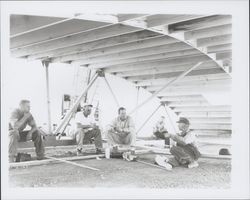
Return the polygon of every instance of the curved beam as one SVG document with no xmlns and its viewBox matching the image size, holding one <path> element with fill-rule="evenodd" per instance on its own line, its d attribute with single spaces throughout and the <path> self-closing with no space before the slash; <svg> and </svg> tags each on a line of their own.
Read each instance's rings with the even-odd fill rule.
<svg viewBox="0 0 250 200">
<path fill-rule="evenodd" d="M 176 39 L 196 49 L 206 56 L 212 60 L 227 73 L 229 73 L 227 67 L 224 67 L 222 63 L 216 60 L 216 57 L 207 52 L 206 48 L 200 48 L 196 46 L 188 41 L 186 41 L 184 36 L 184 32 L 181 33 L 183 34 L 177 33 L 177 34 L 172 31 L 169 31 L 169 27 L 168 26 L 158 27 L 160 26 L 154 27 L 150 27 L 140 26 L 140 23 L 133 23 L 132 19 L 131 21 L 124 22 L 123 24 L 133 26 L 138 28 L 142 28 L 148 30 L 157 32 L 168 36 Z M 203 18 L 202 24 L 203 23 L 205 22 L 210 25 L 212 26 L 212 23 L 216 25 L 220 25 L 224 23 L 225 22 L 226 24 L 230 23 L 231 19 L 227 19 L 227 16 L 211 15 L 212 16 L 200 17 L 201 18 Z M 183 19 L 183 22 L 178 22 L 180 23 L 179 25 L 183 27 L 185 26 L 183 23 L 188 21 L 189 23 L 190 24 L 191 20 L 184 21 Z M 200 22 L 197 24 L 200 24 L 201 23 L 199 18 L 196 18 L 197 19 L 192 19 Z M 192 27 L 197 28 L 197 25 L 190 25 Z M 217 18 L 220 17 L 220 20 L 216 21 L 216 17 Z M 209 18 L 213 19 L 209 21 Z M 190 31 L 190 26 L 189 29 Z"/>
</svg>

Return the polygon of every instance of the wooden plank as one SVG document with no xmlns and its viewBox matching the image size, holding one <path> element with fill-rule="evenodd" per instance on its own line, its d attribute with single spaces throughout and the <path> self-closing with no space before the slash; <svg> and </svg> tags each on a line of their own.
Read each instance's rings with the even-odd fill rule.
<svg viewBox="0 0 250 200">
<path fill-rule="evenodd" d="M 180 112 L 179 116 L 182 117 L 186 117 L 190 118 L 195 117 L 231 117 L 232 115 L 230 111 L 202 111 L 197 112 L 195 111 L 183 111 L 181 112 Z"/>
<path fill-rule="evenodd" d="M 223 86 L 225 87 L 218 87 L 220 88 L 212 87 L 201 88 L 189 89 L 191 88 L 182 89 L 176 88 L 178 89 L 170 88 L 172 89 L 162 91 L 159 95 L 159 96 L 180 95 L 194 95 L 206 93 L 214 93 L 229 92 L 231 91 L 231 87 L 227 87 Z M 155 90 L 151 91 L 148 90 L 148 91 L 153 93 L 154 91 Z"/>
<path fill-rule="evenodd" d="M 42 165 L 59 163 L 62 162 L 57 160 L 51 159 L 45 159 L 43 160 L 28 161 L 24 162 L 10 163 L 9 166 L 10 169 L 21 167 L 38 166 Z M 105 155 L 103 154 L 98 154 L 96 155 L 82 156 L 78 156 L 72 157 L 62 158 L 62 160 L 67 161 L 86 160 L 84 159 L 96 159 L 96 157 L 102 158 L 100 157 L 105 157 Z"/>
<path fill-rule="evenodd" d="M 66 18 L 50 17 L 27 15 L 21 15 L 11 14 L 10 17 L 10 36 L 18 34 L 22 32 L 28 31 L 28 30 L 32 29 L 49 24 L 60 21 L 65 19 Z"/>
<path fill-rule="evenodd" d="M 227 138 L 231 138 L 232 130 L 225 130 L 209 129 L 211 130 L 205 129 L 193 129 L 195 130 L 191 130 L 197 135 L 197 137 L 211 137 L 220 138 L 218 137 Z"/>
<path fill-rule="evenodd" d="M 153 75 L 155 74 L 150 75 L 146 75 L 130 77 L 126 78 L 126 80 L 135 81 L 140 81 L 155 78 L 155 79 L 162 78 L 172 78 L 178 76 L 179 73 L 180 75 L 180 72 L 175 72 L 171 73 L 165 73 L 159 74 Z M 195 70 L 189 73 L 187 76 L 191 76 L 204 75 L 210 74 L 225 73 L 224 70 L 223 70 L 219 68 L 215 68 L 211 69 L 207 69 Z"/>
<path fill-rule="evenodd" d="M 172 58 L 164 60 L 148 62 L 142 62 L 135 64 L 123 64 L 111 66 L 105 68 L 105 72 L 110 73 L 116 72 L 131 71 L 143 69 L 148 69 L 158 67 L 167 67 L 180 65 L 184 65 L 186 64 L 190 66 L 198 62 L 204 61 L 210 61 L 210 57 L 209 59 L 206 55 L 196 55 L 194 56 L 184 56 L 180 58 Z M 91 64 L 90 67 L 92 67 Z"/>
<path fill-rule="evenodd" d="M 232 42 L 232 35 L 230 34 L 226 34 L 228 35 L 223 35 L 211 37 L 205 38 L 197 39 L 196 43 L 197 45 L 197 47 L 204 47 L 216 45 L 227 44 Z"/>
<path fill-rule="evenodd" d="M 68 36 L 64 38 L 56 39 L 52 41 L 48 41 L 40 44 L 37 44 L 21 47 L 17 49 L 11 49 L 11 53 L 14 57 L 17 52 L 20 54 L 20 52 L 24 53 L 24 54 L 28 55 L 33 52 L 38 53 L 57 49 L 79 44 L 85 43 L 102 39 L 120 35 L 128 33 L 136 32 L 142 29 L 131 27 L 130 27 L 119 24 L 115 24 L 117 25 L 112 25 L 94 30 L 81 33 L 78 33 L 74 35 Z"/>
<path fill-rule="evenodd" d="M 175 95 L 177 96 L 166 96 L 161 98 L 161 101 L 165 101 L 168 102 L 168 105 L 172 102 L 182 102 L 191 101 L 189 102 L 194 101 L 206 101 L 206 99 L 201 95 L 185 95 L 179 96 Z"/>
<path fill-rule="evenodd" d="M 101 68 L 124 65 L 130 65 L 144 63 L 147 61 L 148 62 L 152 62 L 156 61 L 157 62 L 164 59 L 164 60 L 166 59 L 173 58 L 179 56 L 198 55 L 202 55 L 199 51 L 190 48 L 190 49 L 174 51 L 166 52 L 161 53 L 157 54 L 154 53 L 146 56 L 142 56 L 124 59 L 115 60 L 111 60 L 107 62 L 103 62 L 95 63 L 88 65 L 92 68 Z"/>
<path fill-rule="evenodd" d="M 10 39 L 10 47 L 11 49 L 24 46 L 31 44 L 33 44 L 39 42 L 43 42 L 48 40 L 52 40 L 63 36 L 64 37 L 80 32 L 83 32 L 94 29 L 104 26 L 108 25 L 108 23 L 98 22 L 89 21 L 76 19 L 71 19 L 73 20 L 69 20 L 62 23 L 56 24 L 52 26 L 47 27 L 40 30 L 36 30 L 29 33 L 24 34 Z"/>
<path fill-rule="evenodd" d="M 231 124 L 232 122 L 231 117 L 191 117 L 191 118 L 189 117 L 190 124 L 191 123 L 203 123 L 210 124 L 208 123 L 224 124 Z"/>
<path fill-rule="evenodd" d="M 207 47 L 207 52 L 210 53 L 214 53 L 224 51 L 228 51 L 232 49 L 232 45 L 230 42 L 229 44 L 225 44 L 212 46 Z"/>
<path fill-rule="evenodd" d="M 141 41 L 137 41 L 119 45 L 109 47 L 101 48 L 95 50 L 82 52 L 78 52 L 75 54 L 66 55 L 58 57 L 52 59 L 52 62 L 62 62 L 74 60 L 81 60 L 88 59 L 92 57 L 104 56 L 106 55 L 113 54 L 115 53 L 116 55 L 120 52 L 128 51 L 146 48 L 155 47 L 163 45 L 172 43 L 176 43 L 176 40 L 166 36 L 158 36 L 160 37 L 156 37 L 149 39 Z"/>
<path fill-rule="evenodd" d="M 198 123 L 198 124 L 193 123 L 190 125 L 190 129 L 204 129 L 208 130 L 206 129 L 210 130 L 208 129 L 223 130 L 231 130 L 232 128 L 231 124 L 202 124 Z"/>
<path fill-rule="evenodd" d="M 215 75 L 207 74 L 209 75 L 195 76 L 184 77 L 181 81 L 180 79 L 179 83 L 186 83 L 194 81 L 205 81 L 218 80 L 231 79 L 231 77 L 229 75 L 225 74 L 213 74 Z M 163 84 L 171 79 L 166 78 L 163 78 L 161 79 L 150 79 L 148 80 L 135 82 L 136 85 L 139 86 L 144 86 L 159 85 Z M 212 63 L 212 62 L 213 61 L 209 62 Z"/>
<path fill-rule="evenodd" d="M 222 60 L 230 58 L 232 58 L 232 51 L 226 51 L 224 52 L 216 53 L 216 59 L 218 60 Z"/>
<path fill-rule="evenodd" d="M 202 17 L 202 15 L 189 15 L 171 14 L 158 14 L 156 15 L 149 16 L 146 18 L 147 26 L 148 28 L 159 26 L 166 25 L 174 23 L 181 21 L 184 21 L 200 17 Z"/>
<path fill-rule="evenodd" d="M 173 107 L 175 108 L 170 107 L 176 112 L 183 112 L 190 111 L 194 112 L 207 111 L 207 112 L 212 111 L 231 111 L 231 106 L 227 105 L 208 105 L 210 106 L 205 106 L 197 107 L 193 106 L 185 107 Z"/>
<path fill-rule="evenodd" d="M 131 42 L 140 41 L 160 36 L 160 34 L 151 31 L 145 30 L 142 31 L 134 32 L 120 35 L 108 38 L 98 40 L 91 42 L 83 43 L 63 48 L 59 48 L 54 50 L 48 51 L 41 53 L 36 53 L 32 55 L 32 51 L 28 57 L 28 59 L 32 60 L 34 59 L 43 58 L 47 57 L 47 58 L 51 57 L 55 57 L 76 53 L 78 52 L 91 51 L 95 49 L 99 49 L 112 46 L 130 43 Z M 25 56 L 24 54 L 18 53 L 17 52 L 16 56 Z M 165 35 L 160 37 L 165 37 L 166 39 Z"/>
<path fill-rule="evenodd" d="M 201 29 L 196 30 L 192 31 L 185 32 L 184 35 L 184 39 L 187 40 L 191 40 L 196 39 L 209 37 L 222 35 L 231 34 L 232 29 L 232 25 L 231 24 L 227 24 L 225 25 L 217 26 Z"/>
<path fill-rule="evenodd" d="M 142 18 L 145 16 L 148 16 L 145 14 L 117 14 L 118 20 L 119 22 L 123 22 L 128 20 Z"/>
<path fill-rule="evenodd" d="M 105 67 L 105 63 L 103 65 L 103 62 L 106 62 L 110 63 L 110 66 L 112 64 L 111 61 L 118 60 L 133 58 L 139 57 L 142 56 L 149 56 L 153 54 L 157 54 L 175 51 L 178 51 L 187 49 L 191 49 L 191 47 L 183 43 L 179 42 L 177 43 L 175 43 L 157 46 L 139 49 L 137 49 L 129 51 L 115 53 L 107 55 L 99 56 L 88 58 L 73 62 L 71 63 L 76 63 L 80 65 L 98 63 L 102 65 L 101 69 L 102 68 Z M 91 68 L 93 68 L 93 65 L 90 65 Z"/>
<path fill-rule="evenodd" d="M 203 88 L 205 90 L 207 88 L 218 87 L 230 87 L 231 85 L 231 80 L 216 80 L 218 81 L 204 82 L 203 83 L 199 81 L 194 82 L 182 83 L 178 83 L 171 85 L 171 88 L 176 89 L 186 89 L 190 88 L 191 90 L 193 87 L 194 91 L 196 89 Z M 155 85 L 153 86 L 147 86 L 146 89 L 150 91 L 154 90 L 158 90 L 156 89 L 161 88 L 162 85 Z"/>
<path fill-rule="evenodd" d="M 212 15 L 210 16 L 202 17 L 200 18 L 186 21 L 173 24 L 169 25 L 168 28 L 169 33 L 192 30 L 199 29 L 207 27 L 214 26 L 222 25 L 231 23 L 231 15 Z"/>
<path fill-rule="evenodd" d="M 163 91 L 159 94 L 160 96 L 165 95 L 171 95 L 169 94 L 178 95 L 190 95 L 206 93 L 210 93 L 214 92 L 221 93 L 223 91 L 229 92 L 231 89 L 231 87 L 229 86 L 219 86 L 221 87 L 215 86 L 207 86 L 203 87 L 194 87 L 196 88 L 191 87 L 187 87 L 183 88 L 179 87 L 178 88 L 174 87 L 172 87 Z M 154 92 L 158 90 L 156 89 L 147 89 L 148 91 L 153 93 Z"/>
<path fill-rule="evenodd" d="M 194 107 L 199 106 L 207 106 L 210 104 L 204 99 L 202 100 L 194 100 L 188 101 L 190 100 L 185 101 L 181 101 L 167 102 L 167 106 L 172 107 L 183 107 L 196 106 Z"/>
<path fill-rule="evenodd" d="M 80 164 L 76 163 L 63 159 L 53 157 L 49 156 L 47 156 L 47 158 L 57 161 L 65 163 L 76 166 L 86 169 L 88 169 L 96 171 L 100 171 L 100 169 L 95 168 L 87 166 L 87 165 Z"/>
</svg>

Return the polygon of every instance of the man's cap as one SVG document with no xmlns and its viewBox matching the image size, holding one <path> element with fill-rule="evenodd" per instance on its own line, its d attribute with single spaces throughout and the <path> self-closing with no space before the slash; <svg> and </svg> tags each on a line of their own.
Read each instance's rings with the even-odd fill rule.
<svg viewBox="0 0 250 200">
<path fill-rule="evenodd" d="M 85 106 L 93 107 L 93 105 L 89 103 L 83 103 L 82 107 L 87 107 Z"/>
<path fill-rule="evenodd" d="M 179 123 L 183 123 L 189 125 L 190 123 L 188 119 L 183 117 L 181 117 L 178 119 L 180 120 L 176 122 Z"/>
</svg>

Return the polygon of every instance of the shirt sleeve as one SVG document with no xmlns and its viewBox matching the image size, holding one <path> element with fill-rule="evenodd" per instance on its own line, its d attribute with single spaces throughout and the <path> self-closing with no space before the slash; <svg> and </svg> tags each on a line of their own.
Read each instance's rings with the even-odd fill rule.
<svg viewBox="0 0 250 200">
<path fill-rule="evenodd" d="M 81 117 L 79 111 L 77 114 L 76 112 L 75 119 L 75 121 L 74 119 L 75 123 L 81 123 Z"/>
<path fill-rule="evenodd" d="M 196 137 L 195 133 L 191 132 L 189 132 L 184 138 L 185 143 L 187 144 L 191 144 L 196 142 Z"/>
<path fill-rule="evenodd" d="M 36 126 L 36 123 L 32 115 L 31 117 L 29 117 L 27 122 L 29 126 L 33 127 Z"/>
<path fill-rule="evenodd" d="M 129 131 L 131 133 L 135 131 L 135 126 L 133 121 L 131 117 L 129 117 L 128 120 L 128 125 L 127 130 L 124 131 Z"/>
</svg>

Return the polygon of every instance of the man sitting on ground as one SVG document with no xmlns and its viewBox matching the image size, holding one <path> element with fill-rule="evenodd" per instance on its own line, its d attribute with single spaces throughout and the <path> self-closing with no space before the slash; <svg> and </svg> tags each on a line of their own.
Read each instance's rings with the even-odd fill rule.
<svg viewBox="0 0 250 200">
<path fill-rule="evenodd" d="M 126 110 L 124 107 L 120 107 L 118 110 L 118 117 L 115 118 L 110 126 L 109 130 L 108 128 L 107 134 L 108 144 L 113 145 L 126 145 L 131 146 L 129 145 L 134 145 L 135 141 L 135 127 L 133 121 L 131 117 L 126 115 Z"/>
<path fill-rule="evenodd" d="M 162 116 L 161 117 L 154 127 L 153 128 L 153 134 L 157 139 L 161 139 L 165 140 L 165 145 L 169 145 L 170 144 L 170 140 L 169 137 L 165 137 L 165 133 L 167 133 L 168 132 L 166 128 L 165 127 L 165 118 L 166 117 Z"/>
<path fill-rule="evenodd" d="M 17 151 L 18 141 L 23 141 L 32 140 L 34 143 L 37 159 L 40 160 L 44 158 L 44 151 L 45 153 L 44 147 L 43 140 L 40 132 L 37 127 L 34 119 L 31 113 L 30 112 L 30 101 L 28 100 L 21 100 L 19 104 L 19 108 L 15 109 L 11 114 L 9 125 L 9 162 L 15 162 L 15 158 L 17 155 Z M 28 131 L 24 131 L 28 124 L 31 128 L 32 129 Z"/>
<path fill-rule="evenodd" d="M 189 168 L 194 168 L 199 166 L 197 161 L 200 156 L 200 153 L 197 147 L 197 143 L 195 134 L 191 131 L 189 130 L 189 126 L 190 124 L 188 119 L 181 117 L 177 123 L 179 128 L 181 132 L 178 134 L 173 134 L 167 133 L 165 137 L 169 137 L 176 142 L 176 146 L 171 147 L 170 151 L 174 158 L 168 159 L 167 157 L 161 156 L 156 156 L 155 160 L 157 164 L 158 164 L 167 168 L 165 169 L 171 170 L 173 166 L 174 167 L 181 165 L 187 166 Z"/>
<path fill-rule="evenodd" d="M 80 155 L 82 151 L 84 141 L 92 141 L 93 138 L 96 149 L 96 153 L 101 153 L 102 151 L 103 146 L 102 143 L 102 139 L 101 132 L 98 125 L 93 116 L 92 114 L 91 116 L 92 107 L 94 107 L 90 104 L 88 104 L 86 103 L 83 107 L 83 111 L 81 112 L 76 113 L 75 119 L 76 127 L 76 133 L 77 151 L 77 155 Z"/>
</svg>

